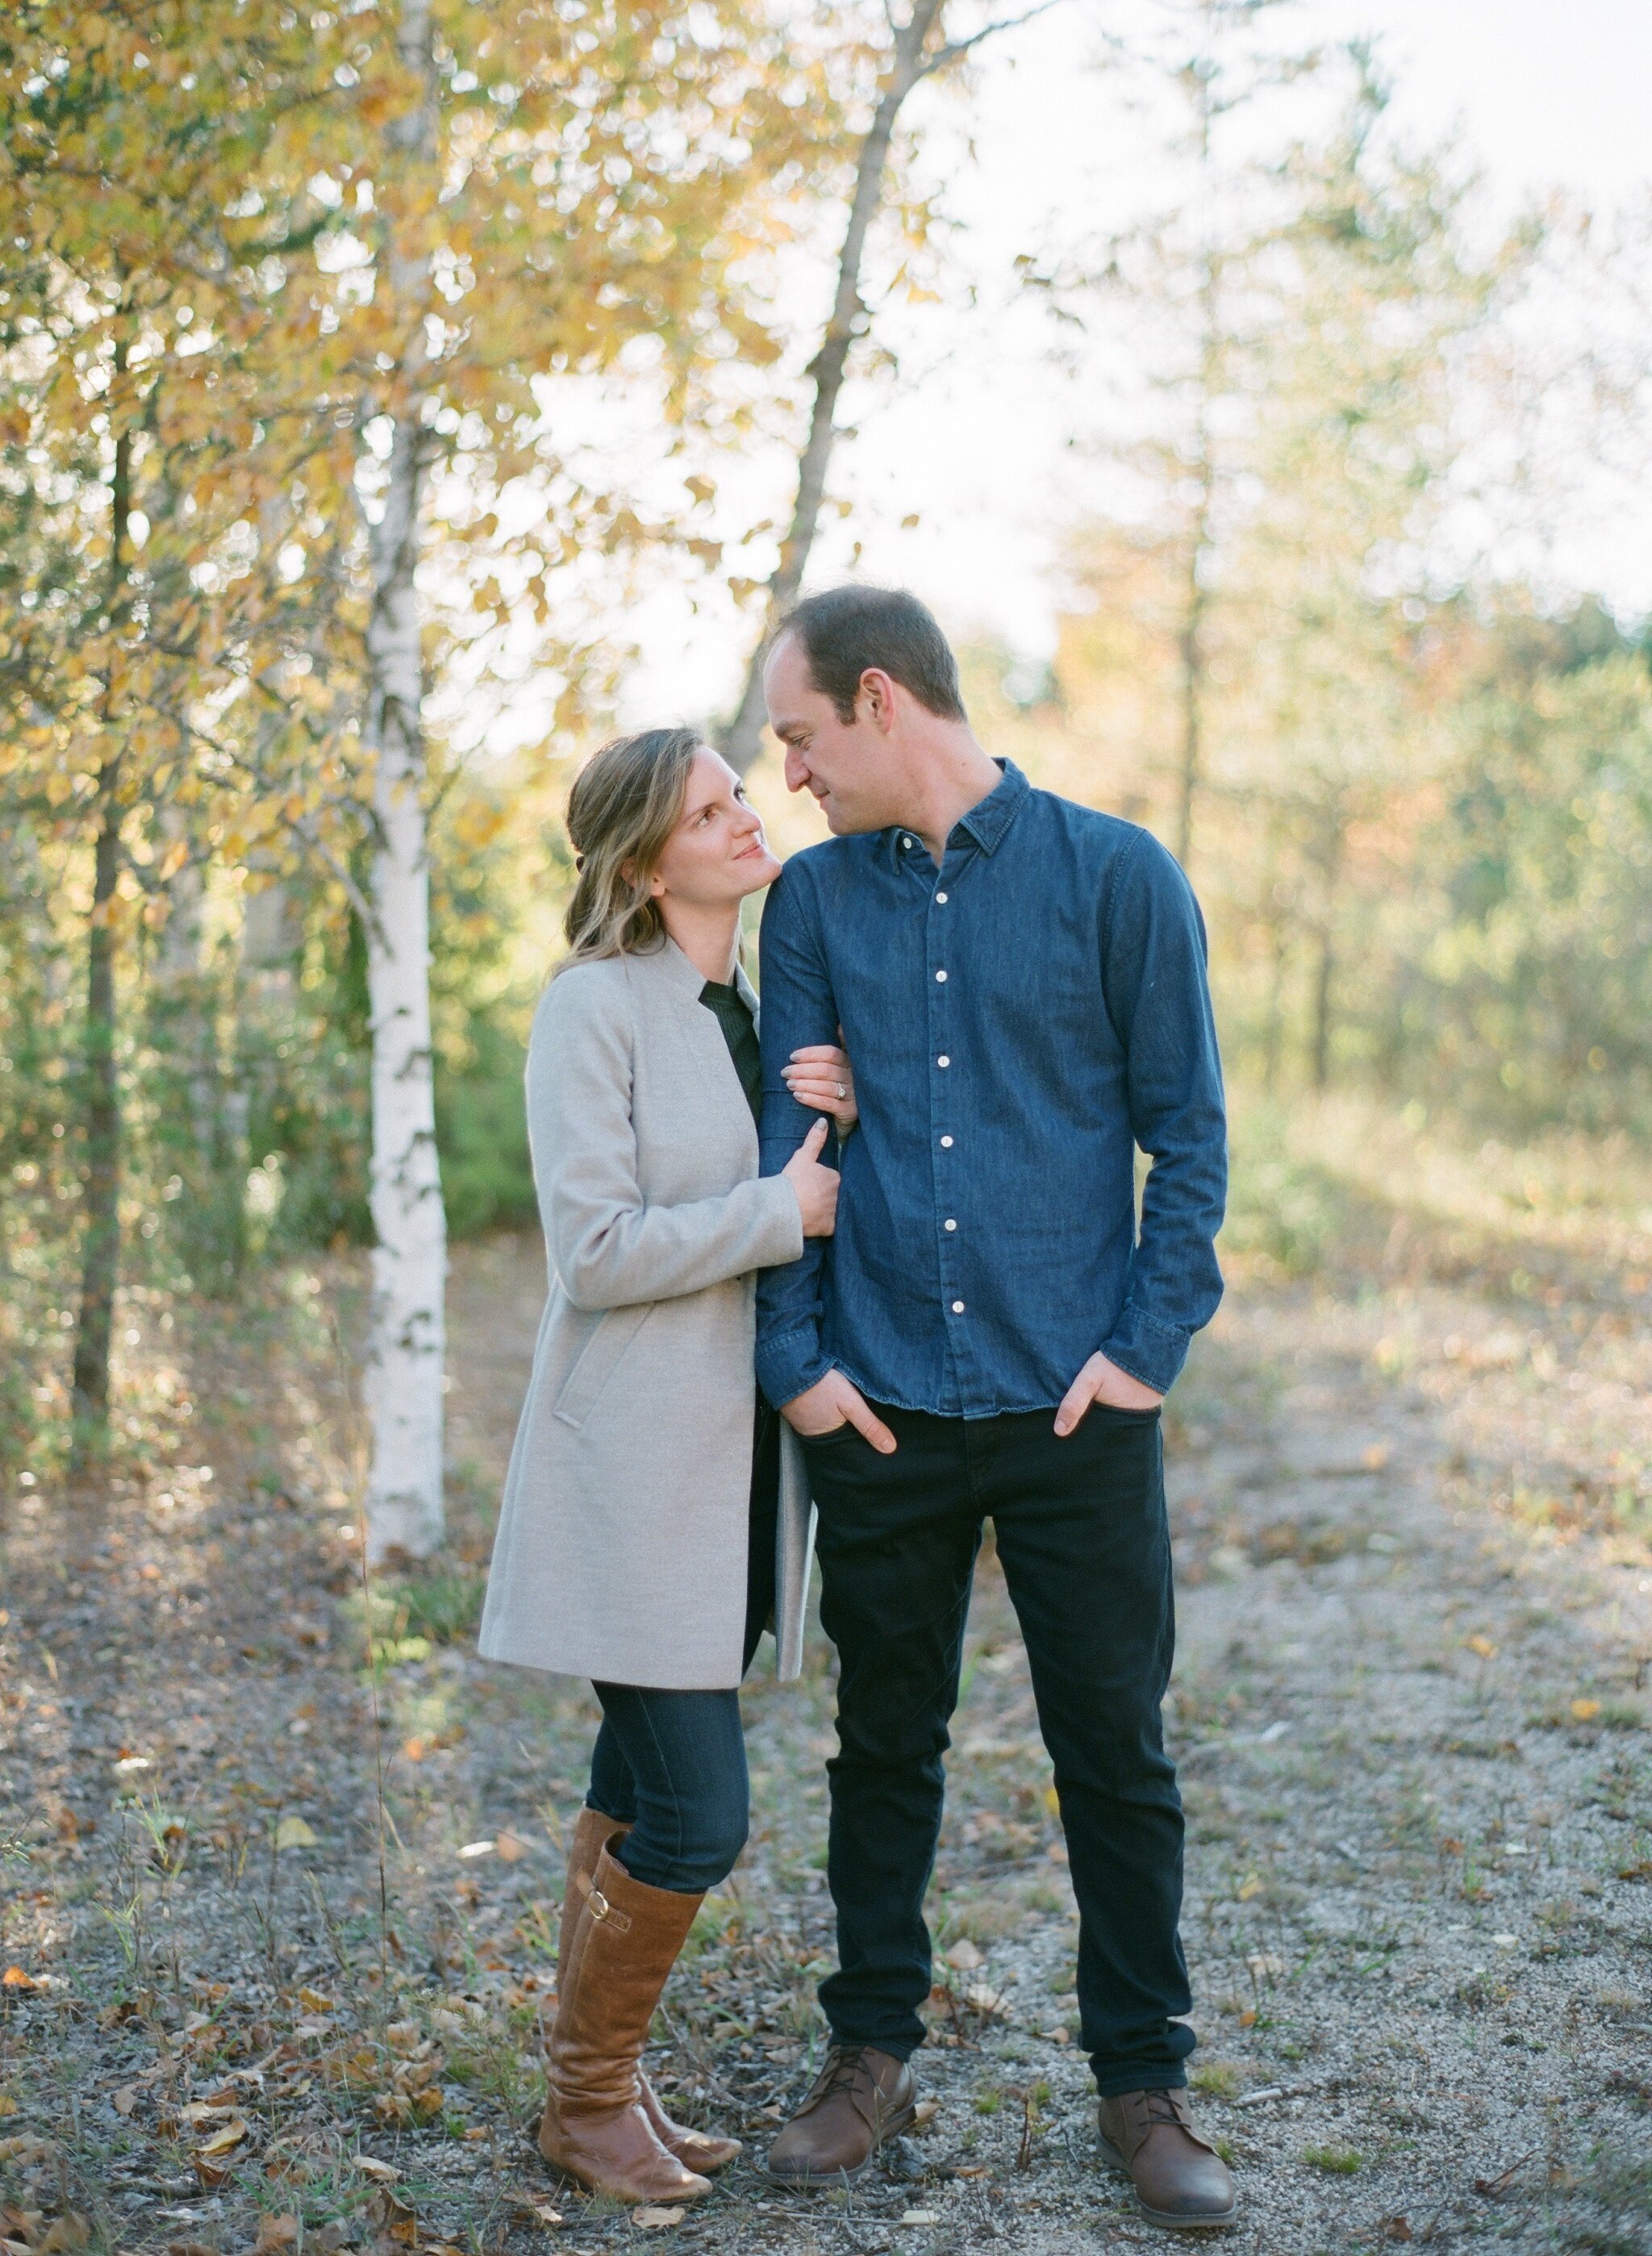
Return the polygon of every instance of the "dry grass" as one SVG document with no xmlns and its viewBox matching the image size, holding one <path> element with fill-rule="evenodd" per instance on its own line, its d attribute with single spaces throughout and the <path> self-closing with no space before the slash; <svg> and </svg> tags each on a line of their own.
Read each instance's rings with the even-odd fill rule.
<svg viewBox="0 0 1652 2256">
<path fill-rule="evenodd" d="M 1644 1519 L 1652 1447 L 1647 1183 L 1613 1153 L 1460 1154 L 1424 1129 L 1330 1106 L 1249 1139 L 1231 1298 L 1176 1398 L 1170 1435 L 1184 1636 L 1170 1719 L 1191 1815 L 1187 1936 L 1202 2040 L 1198 2106 L 1237 2164 L 1255 2245 L 1287 2256 L 1490 2237 L 1510 2248 L 1641 2251 L 1652 2245 L 1644 2163 L 1652 1900 L 1652 1562 Z M 562 1830 L 578 1801 L 595 1712 L 583 1688 L 482 1668 L 468 1645 L 496 1493 L 538 1316 L 538 1250 L 503 1241 L 465 1251 L 453 1277 L 455 1540 L 440 1567 L 362 1592 L 350 1511 L 359 1443 L 336 1339 L 354 1327 L 361 1279 L 347 1264 L 291 1272 L 243 1308 L 135 1312 L 130 1450 L 96 1522 L 68 1527 L 42 1486 L 12 1493 L 0 1645 L 6 1799 L 0 1807 L 0 2218 L 24 2249 L 629 2249 L 636 2226 L 549 2181 L 521 2138 L 537 2101 L 536 2022 L 552 1989 Z M 923 2071 L 938 2113 L 852 2200 L 780 2197 L 742 2166 L 662 2241 L 732 2250 L 1086 2251 L 1143 2237 L 1095 2155 L 1072 1992 L 1075 1923 L 1021 1646 L 989 1552 L 982 1565 L 931 1919 L 944 1953 Z M 756 1817 L 747 1860 L 703 1914 L 658 2026 L 659 2077 L 678 2111 L 762 2142 L 809 2076 L 823 2034 L 812 1993 L 831 1949 L 821 1867 L 831 1656 L 817 1636 L 802 1687 L 755 1681 L 748 1701 Z"/>
</svg>

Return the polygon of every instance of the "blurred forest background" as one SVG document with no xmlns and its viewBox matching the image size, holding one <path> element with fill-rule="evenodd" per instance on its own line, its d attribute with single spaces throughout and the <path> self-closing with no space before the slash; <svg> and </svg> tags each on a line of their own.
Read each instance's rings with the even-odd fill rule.
<svg viewBox="0 0 1652 2256">
<path fill-rule="evenodd" d="M 31 2 L 0 29 L 0 1479 L 48 1489 L 65 1472 L 90 1321 L 113 1374 L 102 1449 L 174 1448 L 186 1412 L 146 1344 L 183 1308 L 226 1311 L 285 1263 L 370 1243 L 369 911 L 383 747 L 385 546 L 401 464 L 417 455 L 416 523 L 402 546 L 423 674 L 435 1113 L 446 1225 L 456 1238 L 531 1221 L 521 1058 L 570 875 L 559 808 L 636 670 L 631 606 L 661 583 L 740 603 L 728 708 L 760 626 L 791 494 L 779 478 L 770 522 L 732 522 L 719 480 L 752 447 L 802 448 L 840 230 L 890 55 L 882 18 L 714 1 L 295 10 L 256 0 L 92 10 Z M 1138 50 L 1102 47 L 1163 126 L 1165 208 L 1028 245 L 1019 276 L 1073 385 L 1074 486 L 1046 497 L 1064 601 L 1055 656 L 1030 661 L 981 619 L 955 618 L 978 735 L 1049 786 L 1149 824 L 1185 859 L 1206 906 L 1238 1120 L 1235 1243 L 1287 1268 L 1315 1258 L 1316 1122 L 1389 1120 L 1466 1155 L 1531 1207 L 1611 1182 L 1652 1124 L 1652 653 L 1648 626 L 1560 575 L 1543 534 L 1564 489 L 1630 493 L 1652 457 L 1648 228 L 1556 203 L 1498 221 L 1459 152 L 1408 146 L 1389 127 L 1381 61 L 1361 47 L 1296 51 L 1270 9 L 1169 7 Z M 942 302 L 949 278 L 920 125 L 899 122 L 840 343 L 871 397 L 903 379 L 878 356 L 881 309 Z M 554 685 L 550 732 L 500 753 L 487 726 L 527 676 Z M 753 785 L 783 848 L 815 835 L 763 753 Z M 991 20 L 930 12 L 935 37 L 963 41 Z M 946 100 L 967 102 L 972 55 L 959 56 Z"/>
</svg>

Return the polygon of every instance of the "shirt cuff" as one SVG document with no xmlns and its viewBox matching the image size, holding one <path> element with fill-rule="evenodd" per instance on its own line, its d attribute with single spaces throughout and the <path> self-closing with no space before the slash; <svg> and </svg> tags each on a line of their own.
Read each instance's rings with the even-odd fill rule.
<svg viewBox="0 0 1652 2256">
<path fill-rule="evenodd" d="M 756 1357 L 757 1381 L 766 1399 L 777 1410 L 812 1387 L 834 1366 L 821 1350 L 817 1328 L 812 1324 L 759 1338 Z"/>
<path fill-rule="evenodd" d="M 1132 1305 L 1127 1304 L 1111 1336 L 1102 1343 L 1100 1351 L 1121 1369 L 1161 1394 L 1167 1394 L 1183 1369 L 1189 1350 L 1191 1333 L 1162 1324 Z"/>
</svg>

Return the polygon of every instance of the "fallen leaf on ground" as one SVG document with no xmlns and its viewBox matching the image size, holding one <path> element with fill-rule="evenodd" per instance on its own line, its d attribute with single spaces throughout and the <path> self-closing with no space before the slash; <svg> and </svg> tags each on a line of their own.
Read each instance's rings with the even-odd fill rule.
<svg viewBox="0 0 1652 2256">
<path fill-rule="evenodd" d="M 70 2256 L 70 2252 L 83 2252 L 89 2244 L 90 2230 L 86 2219 L 77 2212 L 70 2211 L 59 2217 L 41 2238 L 32 2244 L 29 2256 Z"/>
<path fill-rule="evenodd" d="M 1591 1698 L 1577 1698 L 1571 1703 L 1571 1713 L 1574 1719 L 1580 1721 L 1591 1721 L 1599 1715 L 1601 1705 L 1600 1700 Z"/>
<path fill-rule="evenodd" d="M 903 2213 L 900 2222 L 903 2226 L 926 2226 L 937 2224 L 940 2221 L 938 2212 L 924 2209 L 911 2209 Z"/>
<path fill-rule="evenodd" d="M 935 2118 L 938 2112 L 938 2102 L 931 2099 L 919 2102 L 916 2106 L 912 2119 L 911 2128 L 917 2130 L 924 2129 Z"/>
<path fill-rule="evenodd" d="M 1482 1633 L 1475 1633 L 1464 1640 L 1467 1648 L 1483 1658 L 1494 1657 L 1498 1648 L 1491 1639 Z"/>
<path fill-rule="evenodd" d="M 374 2223 L 392 2242 L 414 2247 L 418 2238 L 416 2211 L 387 2189 L 383 2189 L 375 2196 L 370 2210 Z"/>
<path fill-rule="evenodd" d="M 643 2230 L 672 2227 L 682 2221 L 685 2212 L 682 2207 L 643 2206 L 632 2212 L 632 2224 Z"/>
<path fill-rule="evenodd" d="M 294 1815 L 282 1818 L 276 1828 L 275 1846 L 278 1852 L 298 1848 L 312 1848 L 319 1845 L 318 1837 L 304 1817 Z"/>
<path fill-rule="evenodd" d="M 312 2013 L 330 2013 L 334 2009 L 334 2001 L 327 1995 L 307 1986 L 302 1986 L 298 1992 L 299 2001 Z"/>
<path fill-rule="evenodd" d="M 244 2119 L 236 2119 L 226 2124 L 196 2150 L 199 2155 L 211 2157 L 225 2154 L 244 2140 L 248 2134 L 249 2126 Z"/>
<path fill-rule="evenodd" d="M 299 2221 L 294 2214 L 274 2216 L 266 2214 L 261 2220 L 251 2256 L 272 2256 L 272 2252 L 297 2245 Z"/>
<path fill-rule="evenodd" d="M 0 1977 L 0 1986 L 32 1992 L 41 1985 L 19 1965 L 14 1964 L 7 1967 Z"/>
<path fill-rule="evenodd" d="M 963 1938 L 953 1945 L 946 1954 L 946 1963 L 956 1971 L 971 1971 L 976 1970 L 984 1963 L 983 1954 L 969 1938 Z"/>
<path fill-rule="evenodd" d="M 112 2095 L 111 2104 L 116 2114 L 123 2118 L 130 2117 L 139 2096 L 137 2087 L 129 2085 L 121 2088 Z"/>
<path fill-rule="evenodd" d="M 528 1844 L 512 1833 L 506 1831 L 496 1835 L 494 1844 L 496 1852 L 508 1864 L 520 1860 L 527 1853 Z"/>
<path fill-rule="evenodd" d="M 361 2173 L 379 2182 L 391 2183 L 399 2178 L 400 2172 L 397 2168 L 377 2158 L 367 2155 L 356 2155 L 355 2167 Z"/>
</svg>

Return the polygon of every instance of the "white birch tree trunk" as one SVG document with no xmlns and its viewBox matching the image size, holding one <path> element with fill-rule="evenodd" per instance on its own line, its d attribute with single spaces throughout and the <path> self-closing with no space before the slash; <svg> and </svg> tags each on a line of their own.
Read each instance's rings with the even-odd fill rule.
<svg viewBox="0 0 1652 2256">
<path fill-rule="evenodd" d="M 396 426 L 382 521 L 371 530 L 374 606 L 368 634 L 367 750 L 374 759 L 377 840 L 371 873 L 368 976 L 371 1030 L 371 1209 L 376 1234 L 373 1305 L 364 1385 L 372 1447 L 365 1506 L 369 1560 L 396 1552 L 424 1557 L 439 1542 L 443 1531 L 443 1483 L 446 1232 L 435 1135 L 429 979 L 429 901 L 419 623 L 416 589 L 423 436 L 416 421 L 403 417 Z"/>
</svg>

